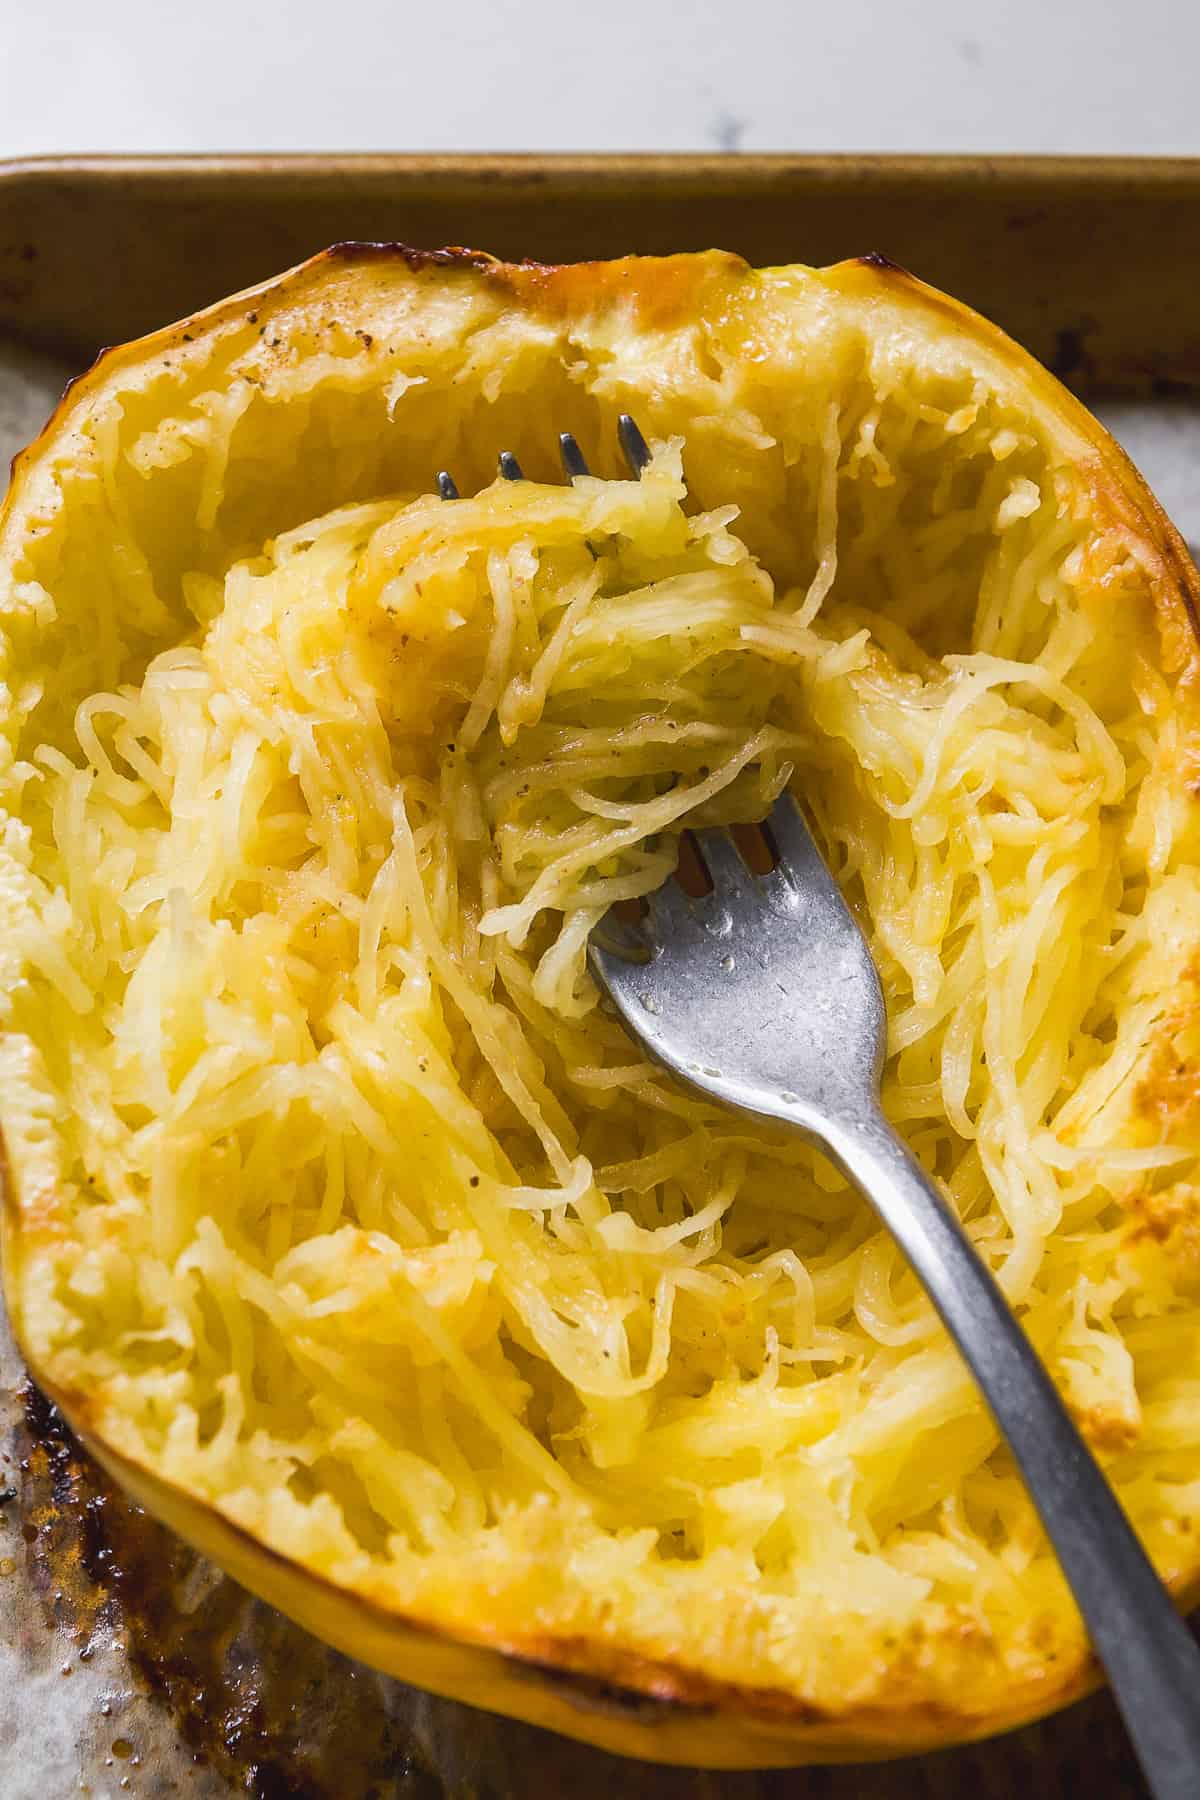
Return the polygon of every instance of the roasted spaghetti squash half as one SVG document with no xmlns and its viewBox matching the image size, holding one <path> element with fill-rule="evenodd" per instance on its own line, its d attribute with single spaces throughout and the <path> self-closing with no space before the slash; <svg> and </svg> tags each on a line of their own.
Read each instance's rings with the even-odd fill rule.
<svg viewBox="0 0 1200 1800">
<path fill-rule="evenodd" d="M 890 1010 L 884 1106 L 952 1197 L 1181 1601 L 1200 1571 L 1200 838 L 1195 571 L 1139 476 L 1082 406 L 992 326 L 882 261 L 759 271 L 724 253 L 560 268 L 346 246 L 178 326 L 103 356 L 18 465 L 0 527 L 0 918 L 6 1294 L 29 1366 L 96 1454 L 142 1500 L 251 1587 L 342 1648 L 416 1683 L 645 1757 L 734 1765 L 887 1754 L 988 1732 L 1066 1701 L 1094 1679 L 1080 1623 L 1008 1454 L 930 1307 L 864 1201 L 809 1149 L 687 1096 L 637 1054 L 589 980 L 584 944 L 602 911 L 661 882 L 687 824 L 759 818 L 786 783 L 803 795 L 879 962 Z M 655 448 L 640 484 L 619 468 L 613 425 L 631 409 Z M 597 474 L 565 487 L 553 462 L 556 431 L 574 431 Z M 499 448 L 517 452 L 530 481 L 492 480 Z M 433 496 L 443 466 L 466 498 Z"/>
</svg>

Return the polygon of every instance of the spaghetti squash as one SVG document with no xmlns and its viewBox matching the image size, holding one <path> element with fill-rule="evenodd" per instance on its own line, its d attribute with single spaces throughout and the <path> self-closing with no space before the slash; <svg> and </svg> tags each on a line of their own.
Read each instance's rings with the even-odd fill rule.
<svg viewBox="0 0 1200 1800">
<path fill-rule="evenodd" d="M 688 825 L 760 819 L 785 784 L 802 794 L 878 960 L 890 1011 L 884 1107 L 946 1191 L 1054 1374 L 1166 1578 L 1189 1593 L 1200 1564 L 1200 895 L 1194 571 L 1135 472 L 1085 411 L 994 328 L 882 262 L 756 272 L 724 254 L 559 269 L 351 246 L 100 361 L 19 465 L 1 525 L 0 1115 L 7 1158 L 4 1280 L 28 1363 L 96 1453 L 148 1503 L 252 1586 L 343 1647 L 418 1683 L 651 1757 L 738 1764 L 879 1753 L 983 1733 L 1069 1698 L 1092 1678 L 1082 1627 L 1007 1451 L 932 1310 L 868 1206 L 812 1149 L 685 1094 L 639 1056 L 590 980 L 585 943 L 606 908 L 658 886 Z M 613 424 L 629 408 L 654 447 L 640 482 L 618 467 Z M 598 474 L 565 485 L 551 466 L 556 430 L 573 430 Z M 516 451 L 530 479 L 492 480 L 498 449 Z M 445 465 L 465 498 L 435 495 Z"/>
</svg>

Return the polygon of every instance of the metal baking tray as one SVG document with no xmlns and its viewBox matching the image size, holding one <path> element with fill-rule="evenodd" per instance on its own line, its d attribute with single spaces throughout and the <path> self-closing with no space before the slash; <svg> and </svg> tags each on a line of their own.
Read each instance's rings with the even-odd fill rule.
<svg viewBox="0 0 1200 1800">
<path fill-rule="evenodd" d="M 0 457 L 6 458 L 38 431 L 64 383 L 106 343 L 119 342 L 265 277 L 340 239 L 399 240 L 431 248 L 455 244 L 548 262 L 721 246 L 759 263 L 824 262 L 877 250 L 991 315 L 1094 405 L 1134 455 L 1187 539 L 1200 544 L 1200 161 L 627 156 L 555 158 L 380 157 L 57 159 L 0 165 Z M 992 1743 L 893 1764 L 731 1776 L 638 1765 L 402 1686 L 338 1656 L 247 1595 L 109 1490 L 35 1392 L 0 1327 L 0 1792 L 9 1800 L 58 1800 L 58 1796 L 285 1800 L 537 1800 L 570 1792 L 579 1800 L 920 1800 L 1035 1792 L 1045 1800 L 1121 1800 L 1144 1792 L 1107 1695 Z"/>
</svg>

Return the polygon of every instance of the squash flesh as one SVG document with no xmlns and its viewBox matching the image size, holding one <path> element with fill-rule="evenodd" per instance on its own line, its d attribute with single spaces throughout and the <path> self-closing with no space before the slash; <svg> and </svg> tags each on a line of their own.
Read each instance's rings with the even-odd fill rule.
<svg viewBox="0 0 1200 1800">
<path fill-rule="evenodd" d="M 169 369 L 85 421 L 93 458 L 58 453 L 62 508 L 11 553 L 15 691 L 9 851 L 19 977 L 5 1045 L 5 1134 L 22 1202 L 16 1316 L 33 1365 L 87 1403 L 94 1435 L 305 1567 L 393 1612 L 513 1644 L 576 1640 L 770 1692 L 832 1716 L 936 1701 L 970 1718 L 1084 1653 L 1078 1625 L 1009 1462 L 932 1315 L 863 1206 L 811 1156 L 675 1094 L 597 1012 L 581 962 L 584 931 L 610 897 L 656 885 L 665 863 L 646 837 L 689 819 L 755 817 L 794 769 L 872 934 L 893 1021 L 885 1104 L 952 1194 L 1113 1469 L 1161 1563 L 1183 1576 L 1195 1481 L 1179 1386 L 1198 1318 L 1182 1237 L 1196 1127 L 1162 1082 L 1163 1030 L 1187 1066 L 1189 966 L 1197 933 L 1194 804 L 1178 782 L 1192 727 L 1170 683 L 1153 568 L 1097 505 L 1078 440 L 969 340 L 866 326 L 849 301 L 794 273 L 739 280 L 718 321 L 633 331 L 619 307 L 570 322 L 591 404 L 610 407 L 656 368 L 676 377 L 656 424 L 683 435 L 686 485 L 668 447 L 643 488 L 493 489 L 457 508 L 377 496 L 419 487 L 425 436 L 512 443 L 533 472 L 568 354 L 555 325 L 468 289 L 389 295 L 391 334 L 339 325 L 329 349 L 299 307 L 262 351 L 243 315 L 216 330 L 205 379 L 162 418 Z"/>
</svg>

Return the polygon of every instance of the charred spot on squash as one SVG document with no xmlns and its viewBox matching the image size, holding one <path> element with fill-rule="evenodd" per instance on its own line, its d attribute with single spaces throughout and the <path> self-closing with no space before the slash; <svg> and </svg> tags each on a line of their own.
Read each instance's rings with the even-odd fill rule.
<svg viewBox="0 0 1200 1800">
<path fill-rule="evenodd" d="M 489 274 L 506 266 L 487 253 L 453 246 L 436 249 L 413 246 L 397 241 L 342 240 L 329 247 L 322 255 L 332 261 L 359 263 L 375 260 L 400 262 L 415 274 L 431 269 L 451 271 L 474 271 Z"/>
<path fill-rule="evenodd" d="M 553 1661 L 542 1660 L 524 1653 L 511 1664 L 513 1668 L 565 1698 L 572 1707 L 582 1712 L 652 1724 L 670 1718 L 701 1717 L 716 1710 L 712 1703 L 704 1704 L 621 1685 L 616 1681 L 580 1672 Z"/>
<path fill-rule="evenodd" d="M 875 250 L 864 253 L 857 260 L 864 267 L 885 274 L 897 274 L 912 279 L 910 271 L 883 252 Z"/>
</svg>

